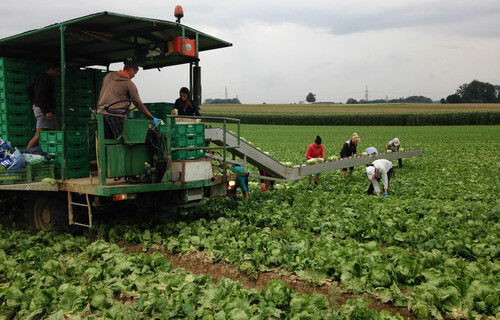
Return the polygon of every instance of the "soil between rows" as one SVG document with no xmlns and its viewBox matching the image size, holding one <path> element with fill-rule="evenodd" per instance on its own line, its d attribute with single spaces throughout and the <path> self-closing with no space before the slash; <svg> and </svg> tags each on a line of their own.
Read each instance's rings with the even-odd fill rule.
<svg viewBox="0 0 500 320">
<path fill-rule="evenodd" d="M 408 308 L 396 306 L 390 303 L 384 303 L 367 295 L 358 295 L 342 292 L 341 285 L 336 285 L 330 282 L 317 286 L 302 280 L 293 275 L 288 275 L 284 274 L 278 270 L 267 272 L 259 272 L 257 280 L 251 277 L 238 271 L 230 264 L 223 262 L 212 262 L 201 252 L 195 252 L 187 254 L 173 254 L 164 252 L 160 245 L 155 245 L 147 251 L 147 255 L 156 252 L 161 252 L 167 260 L 171 261 L 173 268 L 182 268 L 194 274 L 211 276 L 216 284 L 223 278 L 228 278 L 240 282 L 245 289 L 249 289 L 253 288 L 259 291 L 267 286 L 268 283 L 273 280 L 280 280 L 287 284 L 290 288 L 302 294 L 310 295 L 315 292 L 323 295 L 330 301 L 333 288 L 335 288 L 335 294 L 334 301 L 340 307 L 349 300 L 361 298 L 369 304 L 369 307 L 378 311 L 388 311 L 395 315 L 399 313 L 405 319 L 418 319 Z M 143 249 L 142 244 L 135 245 L 131 245 L 124 243 L 117 244 L 124 249 L 125 253 L 141 253 Z"/>
</svg>

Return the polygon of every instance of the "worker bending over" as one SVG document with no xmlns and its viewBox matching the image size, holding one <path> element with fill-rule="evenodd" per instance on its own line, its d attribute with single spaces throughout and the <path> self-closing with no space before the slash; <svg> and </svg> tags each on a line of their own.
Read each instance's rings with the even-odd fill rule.
<svg viewBox="0 0 500 320">
<path fill-rule="evenodd" d="M 389 141 L 387 146 L 385 151 L 390 150 L 393 152 L 398 152 L 400 148 L 400 141 L 396 136 L 393 140 Z M 402 160 L 401 157 L 398 161 L 399 167 L 402 168 Z"/>
<path fill-rule="evenodd" d="M 366 167 L 366 171 L 368 178 L 371 182 L 366 194 L 371 195 L 375 191 L 378 197 L 382 193 L 379 186 L 379 182 L 381 178 L 384 188 L 384 198 L 387 198 L 389 195 L 389 185 L 391 177 L 393 173 L 393 166 L 392 162 L 386 159 L 380 159 L 374 161 Z"/>
</svg>

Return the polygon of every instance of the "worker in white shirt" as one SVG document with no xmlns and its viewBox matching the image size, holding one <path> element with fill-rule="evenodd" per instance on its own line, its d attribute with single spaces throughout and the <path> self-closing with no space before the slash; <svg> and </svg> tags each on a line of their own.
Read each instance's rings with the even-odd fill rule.
<svg viewBox="0 0 500 320">
<path fill-rule="evenodd" d="M 389 185 L 391 177 L 393 173 L 393 165 L 391 161 L 384 159 L 380 159 L 374 161 L 366 167 L 366 171 L 367 175 L 371 182 L 366 194 L 370 195 L 376 192 L 377 196 L 380 196 L 381 192 L 379 185 L 380 178 L 382 179 L 384 195 L 384 199 L 389 196 Z"/>
</svg>

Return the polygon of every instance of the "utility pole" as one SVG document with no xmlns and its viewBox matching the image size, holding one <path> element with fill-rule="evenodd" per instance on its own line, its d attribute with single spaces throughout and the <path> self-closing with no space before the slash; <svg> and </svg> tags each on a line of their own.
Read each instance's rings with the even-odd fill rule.
<svg viewBox="0 0 500 320">
<path fill-rule="evenodd" d="M 366 84 L 365 97 L 365 101 L 368 101 L 368 88 Z"/>
<path fill-rule="evenodd" d="M 228 99 L 228 95 L 227 86 L 225 88 L 225 99 L 227 100 Z"/>
</svg>

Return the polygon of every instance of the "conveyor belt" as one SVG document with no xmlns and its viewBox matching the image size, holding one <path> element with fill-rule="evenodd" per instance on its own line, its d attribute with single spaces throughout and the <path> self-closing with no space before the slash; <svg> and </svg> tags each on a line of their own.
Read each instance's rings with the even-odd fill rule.
<svg viewBox="0 0 500 320">
<path fill-rule="evenodd" d="M 366 165 L 378 159 L 384 159 L 393 160 L 418 156 L 422 154 L 424 150 L 411 150 L 400 152 L 388 153 L 384 153 L 371 156 L 361 156 L 344 158 L 333 161 L 326 161 L 322 163 L 311 165 L 302 164 L 291 168 L 287 167 L 258 149 L 242 140 L 240 140 L 240 147 L 226 150 L 230 153 L 242 159 L 246 159 L 246 161 L 259 169 L 263 170 L 271 176 L 280 180 L 287 181 L 298 180 L 307 175 L 337 170 L 344 168 L 356 166 Z M 224 132 L 222 128 L 205 128 L 205 138 L 220 146 L 223 144 L 224 138 L 223 136 Z M 238 145 L 238 140 L 236 135 L 226 131 L 226 145 Z"/>
</svg>

